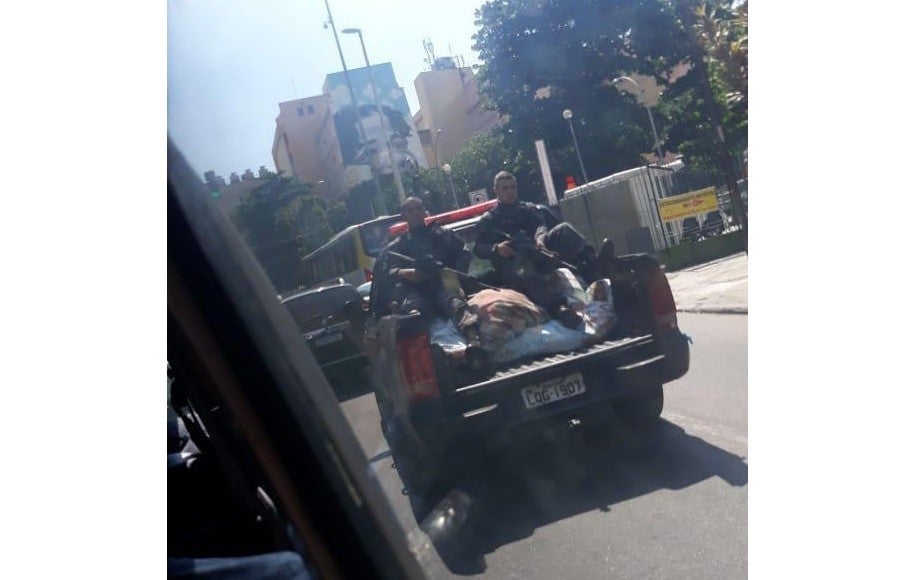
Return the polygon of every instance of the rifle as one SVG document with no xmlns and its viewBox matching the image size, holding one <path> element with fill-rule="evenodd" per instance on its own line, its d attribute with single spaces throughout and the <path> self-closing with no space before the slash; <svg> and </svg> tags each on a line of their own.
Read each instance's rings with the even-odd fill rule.
<svg viewBox="0 0 918 580">
<path fill-rule="evenodd" d="M 499 235 L 505 238 L 505 240 L 510 242 L 515 252 L 531 257 L 535 263 L 540 264 L 548 263 L 553 268 L 564 267 L 574 272 L 580 272 L 580 268 L 570 263 L 560 259 L 560 256 L 545 248 L 539 248 L 535 242 L 528 236 L 521 232 L 517 236 L 513 236 L 505 232 L 498 230 L 493 230 Z"/>
<path fill-rule="evenodd" d="M 474 283 L 485 289 L 500 290 L 493 286 L 489 285 L 466 273 L 447 267 L 440 262 L 427 255 L 421 259 L 417 259 L 387 250 L 388 255 L 407 263 L 415 267 L 422 272 L 439 271 L 447 272 L 467 281 Z"/>
</svg>

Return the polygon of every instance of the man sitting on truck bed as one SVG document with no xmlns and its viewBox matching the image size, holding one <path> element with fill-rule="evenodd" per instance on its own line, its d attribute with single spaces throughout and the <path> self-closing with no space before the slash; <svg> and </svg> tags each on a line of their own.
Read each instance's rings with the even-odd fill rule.
<svg viewBox="0 0 918 580">
<path fill-rule="evenodd" d="M 493 185 L 498 204 L 481 217 L 479 223 L 474 251 L 479 258 L 491 260 L 500 284 L 522 292 L 569 328 L 576 328 L 581 322 L 579 315 L 568 307 L 557 283 L 556 260 L 551 260 L 551 253 L 561 260 L 573 263 L 589 282 L 591 277 L 588 273 L 593 267 L 595 252 L 582 235 L 568 223 L 562 222 L 549 230 L 535 205 L 518 200 L 516 176 L 506 170 L 495 175 Z"/>
<path fill-rule="evenodd" d="M 453 232 L 434 224 L 426 225 L 425 218 L 427 213 L 422 201 L 416 197 L 408 197 L 401 206 L 401 213 L 408 226 L 408 230 L 388 245 L 380 257 L 386 268 L 389 279 L 397 284 L 389 301 L 394 301 L 403 312 L 416 310 L 429 319 L 439 315 L 451 318 L 470 347 L 480 346 L 477 328 L 477 315 L 469 309 L 462 290 L 455 277 L 448 278 L 450 283 L 444 283 L 442 266 L 461 272 L 466 272 L 471 261 L 471 254 L 465 249 L 463 241 Z M 410 262 L 398 259 L 393 253 L 410 258 Z"/>
</svg>

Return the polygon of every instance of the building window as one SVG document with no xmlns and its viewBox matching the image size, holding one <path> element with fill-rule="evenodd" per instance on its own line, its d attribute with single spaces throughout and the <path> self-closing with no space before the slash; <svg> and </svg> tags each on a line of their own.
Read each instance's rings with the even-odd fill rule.
<svg viewBox="0 0 918 580">
<path fill-rule="evenodd" d="M 309 116 L 310 115 L 313 115 L 315 111 L 313 105 L 308 105 L 307 107 Z"/>
<path fill-rule="evenodd" d="M 298 117 L 303 117 L 304 115 L 304 109 L 302 106 L 298 106 L 300 107 L 297 107 L 297 113 Z"/>
<path fill-rule="evenodd" d="M 417 132 L 419 140 L 423 148 L 424 147 L 430 147 L 433 145 L 431 135 L 431 130 L 427 129 L 422 129 Z"/>
</svg>

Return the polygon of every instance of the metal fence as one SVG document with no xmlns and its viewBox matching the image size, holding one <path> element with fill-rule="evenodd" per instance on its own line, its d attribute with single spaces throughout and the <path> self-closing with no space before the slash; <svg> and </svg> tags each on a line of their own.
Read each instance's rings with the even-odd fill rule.
<svg viewBox="0 0 918 580">
<path fill-rule="evenodd" d="M 639 167 L 602 178 L 567 191 L 560 203 L 562 213 L 565 219 L 580 229 L 594 244 L 607 237 L 612 238 L 617 246 L 628 252 L 658 252 L 687 241 L 696 241 L 725 233 L 737 229 L 733 214 L 733 209 L 723 176 L 716 170 L 684 168 L 679 165 Z M 717 210 L 665 223 L 661 216 L 658 202 L 663 199 L 709 188 L 715 187 L 718 204 Z"/>
<path fill-rule="evenodd" d="M 697 241 L 739 229 L 739 221 L 734 217 L 733 204 L 723 174 L 715 170 L 685 168 L 675 169 L 671 167 L 647 166 L 632 186 L 636 193 L 644 199 L 643 210 L 652 215 L 657 221 L 654 234 L 655 246 L 657 250 L 687 242 Z M 718 210 L 669 222 L 663 222 L 660 216 L 658 201 L 662 199 L 702 190 L 711 187 L 715 188 L 718 205 Z M 741 180 L 740 189 L 744 202 L 747 197 L 747 188 L 745 180 Z"/>
</svg>

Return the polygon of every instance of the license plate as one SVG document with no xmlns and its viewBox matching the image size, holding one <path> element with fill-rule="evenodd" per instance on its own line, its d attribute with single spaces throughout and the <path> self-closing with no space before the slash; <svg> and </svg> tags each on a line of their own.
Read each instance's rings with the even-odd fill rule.
<svg viewBox="0 0 918 580">
<path fill-rule="evenodd" d="M 315 346 L 322 346 L 330 344 L 339 341 L 343 339 L 343 335 L 341 332 L 338 332 L 315 339 Z"/>
<path fill-rule="evenodd" d="M 553 403 L 557 401 L 585 393 L 585 384 L 581 373 L 576 373 L 560 378 L 554 379 L 532 386 L 524 388 L 521 392 L 526 408 L 530 409 Z"/>
</svg>

